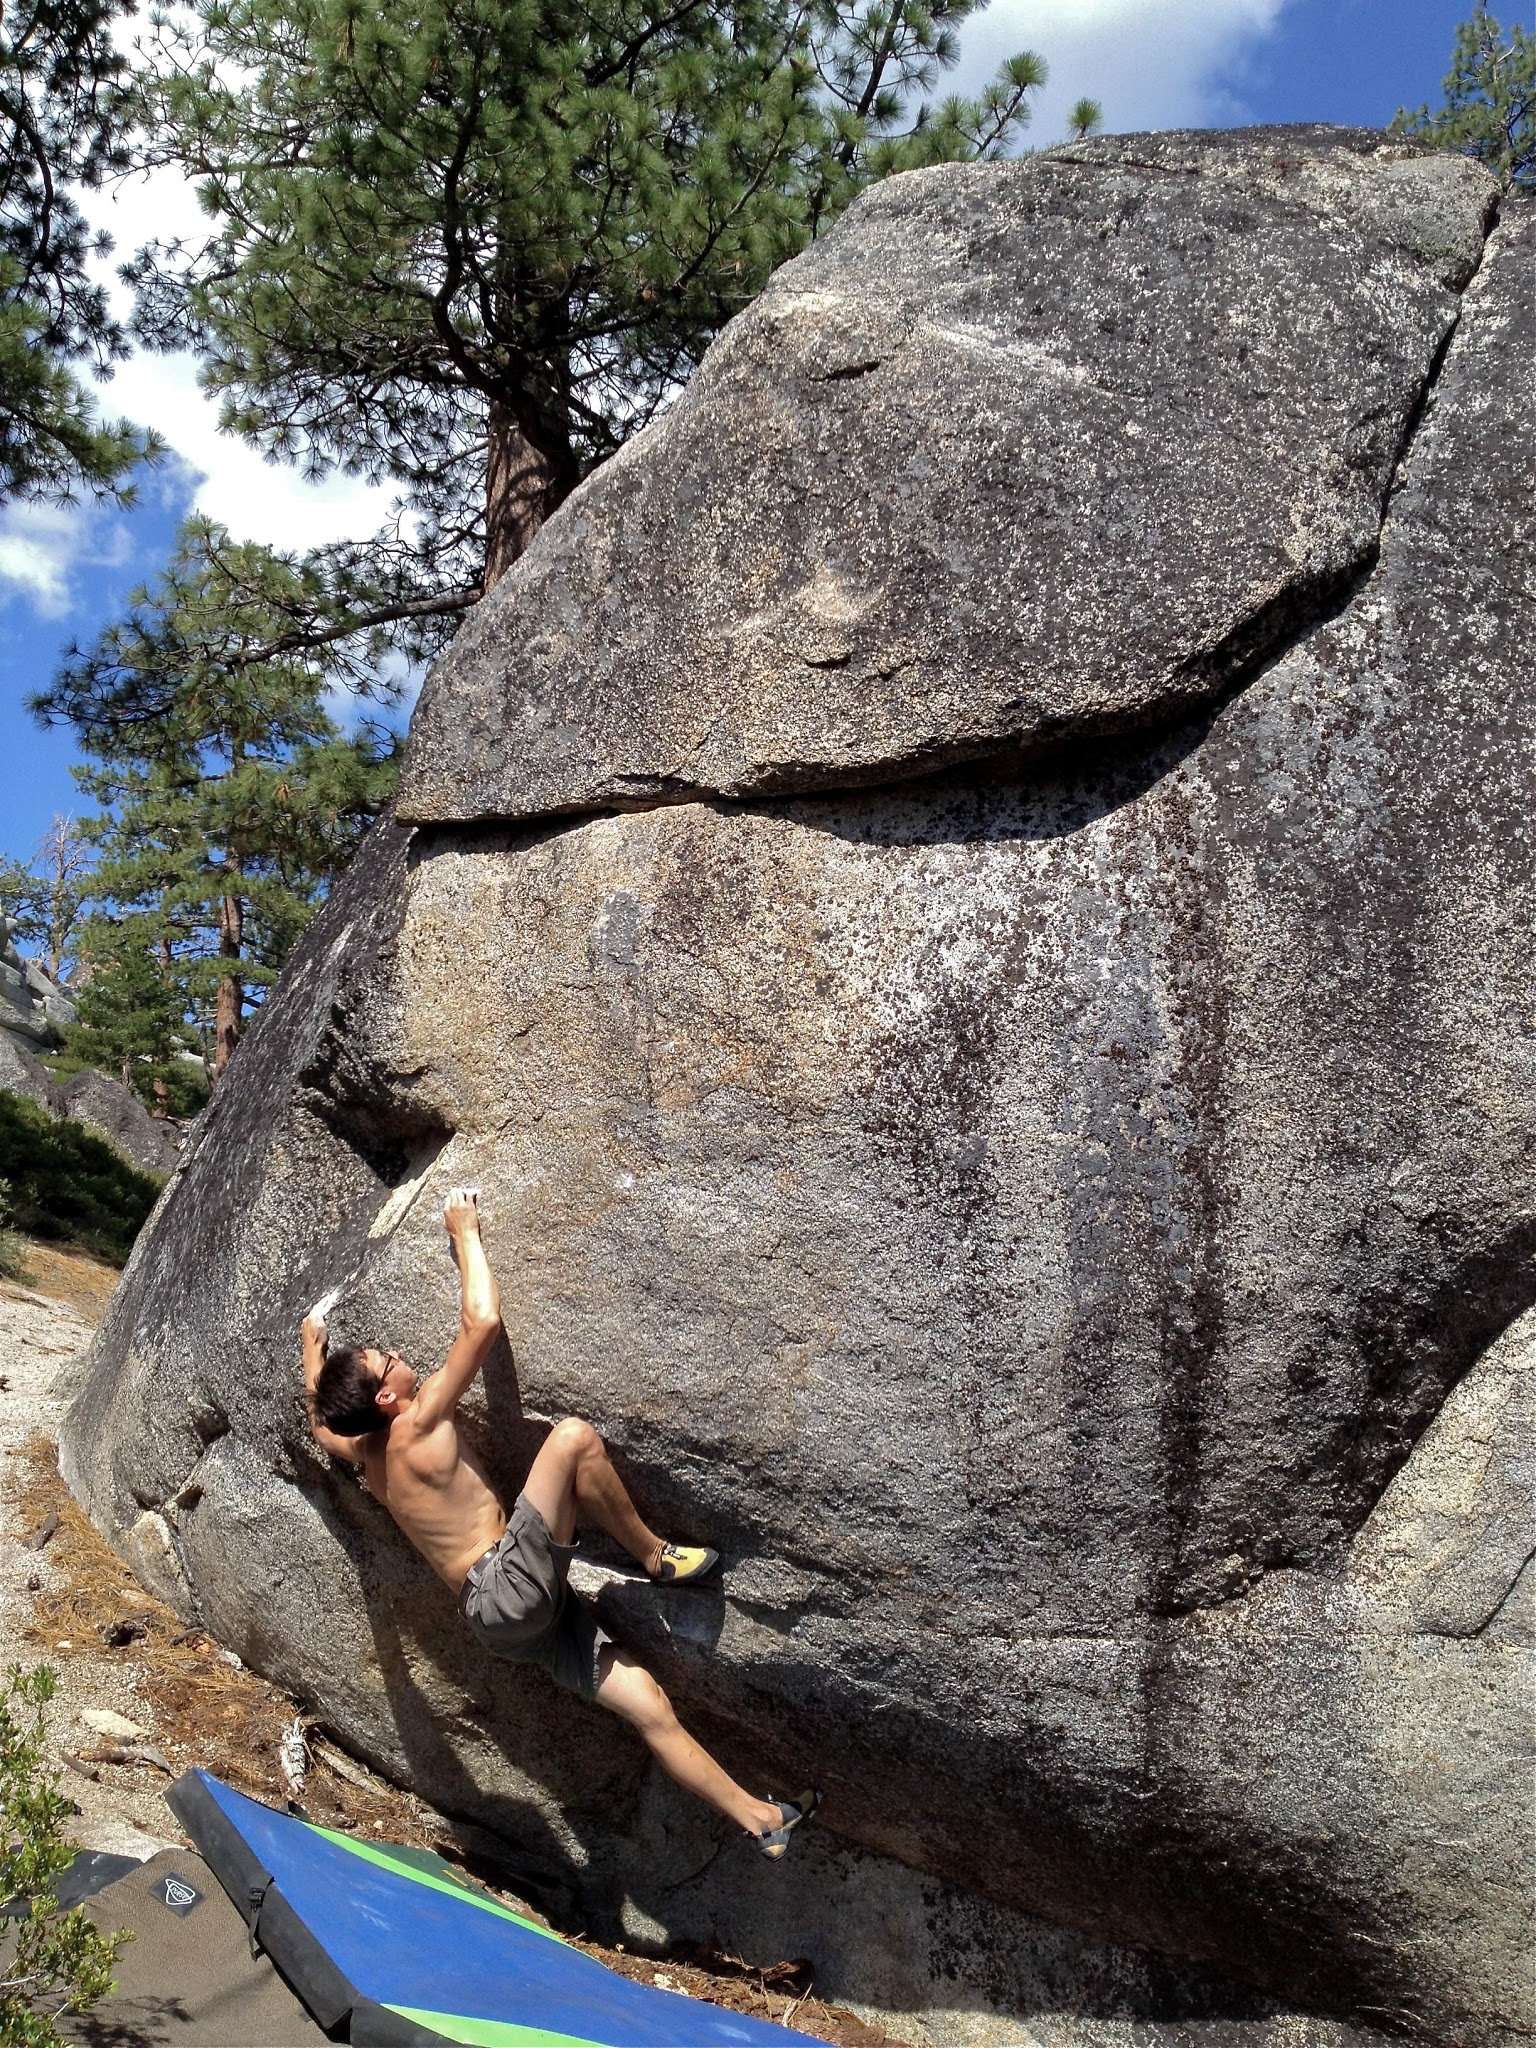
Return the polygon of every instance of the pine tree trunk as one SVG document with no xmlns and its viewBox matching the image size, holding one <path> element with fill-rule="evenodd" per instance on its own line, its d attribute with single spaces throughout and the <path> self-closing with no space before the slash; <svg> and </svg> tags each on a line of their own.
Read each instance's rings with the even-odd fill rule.
<svg viewBox="0 0 1536 2048">
<path fill-rule="evenodd" d="M 243 999 L 243 986 L 238 971 L 224 975 L 217 983 L 215 1007 L 214 1079 L 222 1078 L 240 1034 Z M 219 934 L 220 959 L 238 962 L 241 958 L 243 937 L 243 902 L 238 896 L 226 894 L 221 899 Z"/>
<path fill-rule="evenodd" d="M 150 1114 L 158 1120 L 167 1120 L 169 1116 L 169 1086 L 163 1077 L 157 1075 L 152 1082 L 152 1090 L 154 1097 L 154 1106 Z"/>
<path fill-rule="evenodd" d="M 574 455 L 568 446 L 553 452 L 536 446 L 500 401 L 491 401 L 486 478 L 486 545 L 483 589 L 488 592 L 526 550 L 542 526 L 579 482 Z"/>
</svg>

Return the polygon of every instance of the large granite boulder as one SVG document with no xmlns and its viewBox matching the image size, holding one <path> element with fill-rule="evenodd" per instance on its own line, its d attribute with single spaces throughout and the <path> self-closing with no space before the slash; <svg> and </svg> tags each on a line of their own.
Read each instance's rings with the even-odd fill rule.
<svg viewBox="0 0 1536 2048">
<path fill-rule="evenodd" d="M 420 700 L 401 815 L 413 819 L 491 818 L 878 781 L 969 755 L 1121 730 L 1206 700 L 1339 593 L 1375 552 L 1384 491 L 1482 245 L 1490 188 L 1479 167 L 1342 135 L 1281 129 L 1244 138 L 1189 134 L 1087 143 L 1018 165 L 957 167 L 876 187 L 859 203 L 858 226 L 789 264 L 724 336 L 667 418 L 589 482 L 498 601 L 472 614 Z"/>
<path fill-rule="evenodd" d="M 1474 170 L 1375 136 L 1291 132 L 1109 140 L 1006 167 L 940 169 L 880 188 L 728 333 L 672 417 L 582 490 L 469 624 L 423 701 L 397 821 L 376 831 L 243 1046 L 122 1283 L 68 1423 L 70 1480 L 156 1584 L 421 1792 L 516 1839 L 529 1886 L 578 1885 L 589 1920 L 817 1960 L 818 1980 L 927 2043 L 1347 2043 L 1383 2024 L 1478 2048 L 1529 2030 L 1530 1511 L 1520 1431 L 1536 1341 L 1536 1064 L 1528 1014 L 1535 720 L 1518 653 L 1530 636 L 1532 216 Z M 296 1321 L 323 1286 L 345 1285 L 335 1328 L 434 1364 L 453 1326 L 439 1196 L 478 1181 L 512 1338 L 469 1416 L 486 1459 L 512 1487 L 546 1417 L 589 1414 L 662 1525 L 723 1545 L 724 1589 L 669 1596 L 599 1571 L 605 1615 L 649 1654 L 693 1724 L 754 1782 L 827 1786 L 827 1828 L 783 1871 L 710 1847 L 711 1831 L 606 1719 L 481 1656 L 378 1508 L 309 1445 L 296 1395 Z M 804 660 L 800 624 L 838 615 L 847 661 Z"/>
</svg>

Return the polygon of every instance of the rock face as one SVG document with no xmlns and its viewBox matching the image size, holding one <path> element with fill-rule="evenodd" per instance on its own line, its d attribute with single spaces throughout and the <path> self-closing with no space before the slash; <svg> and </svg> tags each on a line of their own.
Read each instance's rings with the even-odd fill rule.
<svg viewBox="0 0 1536 2048">
<path fill-rule="evenodd" d="M 399 822 L 376 832 L 252 1032 L 131 1264 L 68 1424 L 68 1471 L 101 1520 L 246 1659 L 303 1692 L 371 1758 L 522 1843 L 531 1883 L 575 1870 L 589 1914 L 818 1960 L 818 1979 L 922 2042 L 1228 2042 L 1361 2041 L 1378 2019 L 1477 2048 L 1528 2030 L 1531 1533 L 1516 1419 L 1530 1384 L 1536 1231 L 1536 1060 L 1528 1012 L 1535 722 L 1518 652 L 1531 635 L 1531 210 L 1505 206 L 1469 165 L 1349 132 L 1112 139 L 1008 167 L 939 169 L 881 187 L 729 331 L 671 417 L 582 490 L 469 624 L 422 699 Z M 514 1355 L 490 1370 L 470 1422 L 510 1487 L 547 1416 L 589 1414 L 661 1525 L 722 1545 L 723 1592 L 603 1591 L 612 1626 L 646 1651 L 692 1723 L 754 1782 L 825 1784 L 829 1825 L 793 1877 L 706 1858 L 711 1835 L 606 1719 L 482 1659 L 375 1505 L 312 1451 L 296 1396 L 295 1324 L 323 1286 L 346 1283 L 336 1330 L 437 1361 L 455 1301 L 435 1209 L 457 1180 L 481 1184 Z"/>
<path fill-rule="evenodd" d="M 0 1089 L 35 1102 L 51 1115 L 59 1114 L 58 1087 L 46 1068 L 19 1037 L 0 1028 Z"/>
<path fill-rule="evenodd" d="M 418 820 L 489 818 L 875 781 L 968 755 L 1126 729 L 1208 699 L 1345 586 L 1375 550 L 1383 495 L 1429 372 L 1481 250 L 1489 187 L 1478 167 L 1288 130 L 1249 136 L 1239 156 L 1222 136 L 1181 135 L 1084 144 L 1023 165 L 958 168 L 878 187 L 860 203 L 859 226 L 789 265 L 727 333 L 666 420 L 588 484 L 508 591 L 471 618 L 422 695 L 401 816 Z"/>
<path fill-rule="evenodd" d="M 58 1082 L 21 1041 L 0 1029 L 0 1090 L 30 1099 L 53 1116 L 79 1122 L 112 1145 L 127 1161 L 145 1171 L 163 1175 L 173 1170 L 180 1153 L 181 1127 L 152 1117 L 135 1093 L 119 1080 L 95 1070 L 85 1070 Z"/>
<path fill-rule="evenodd" d="M 0 917 L 0 1090 L 24 1096 L 55 1116 L 65 1116 L 88 1126 L 140 1169 L 164 1175 L 174 1167 L 180 1150 L 179 1128 L 151 1117 L 137 1096 L 114 1077 L 92 1070 L 56 1082 L 32 1049 L 57 1044 L 61 1028 L 75 1022 L 75 1006 L 35 961 L 22 959 L 11 942 L 11 922 Z"/>
</svg>

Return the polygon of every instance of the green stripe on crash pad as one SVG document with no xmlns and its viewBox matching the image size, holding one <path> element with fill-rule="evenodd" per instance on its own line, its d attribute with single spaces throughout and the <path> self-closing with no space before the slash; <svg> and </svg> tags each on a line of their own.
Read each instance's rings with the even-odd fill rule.
<svg viewBox="0 0 1536 2048">
<path fill-rule="evenodd" d="M 605 2044 L 588 2037 L 580 2037 L 536 2027 L 391 2004 L 387 2009 L 454 2043 L 466 2044 L 466 2048 L 607 2048 Z"/>
<path fill-rule="evenodd" d="M 397 1875 L 449 1895 L 465 1903 L 491 1913 L 564 1946 L 561 1937 L 456 1879 L 438 1875 L 388 1849 L 312 1823 L 299 1824 L 338 1847 Z M 545 2039 L 559 2045 L 579 2037 L 540 2035 L 523 2030 L 530 2042 Z M 514 2030 L 508 2041 L 520 2041 L 522 2036 Z"/>
</svg>

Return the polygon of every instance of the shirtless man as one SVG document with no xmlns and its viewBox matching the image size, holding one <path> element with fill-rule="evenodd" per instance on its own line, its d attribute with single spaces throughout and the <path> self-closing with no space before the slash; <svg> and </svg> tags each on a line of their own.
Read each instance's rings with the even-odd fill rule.
<svg viewBox="0 0 1536 2048">
<path fill-rule="evenodd" d="M 665 1693 L 643 1666 L 605 1635 L 588 1605 L 565 1586 L 578 1513 L 616 1539 L 656 1581 L 676 1585 L 701 1578 L 719 1563 L 715 1551 L 668 1544 L 642 1521 L 593 1426 L 574 1417 L 556 1424 L 534 1459 L 509 1518 L 457 1427 L 456 1408 L 502 1333 L 499 1292 L 481 1240 L 476 1190 L 451 1190 L 442 1212 L 462 1284 L 459 1331 L 440 1369 L 420 1382 L 398 1352 L 359 1347 L 328 1353 L 326 1321 L 318 1306 L 301 1326 L 306 1402 L 313 1436 L 328 1453 L 362 1467 L 368 1487 L 455 1595 L 472 1633 L 499 1657 L 542 1665 L 559 1683 L 632 1723 L 670 1776 L 740 1826 L 767 1856 L 782 1857 L 794 1828 L 814 1811 L 819 1796 L 805 1793 L 797 1802 L 757 1799 L 743 1789 L 681 1726 Z"/>
</svg>

